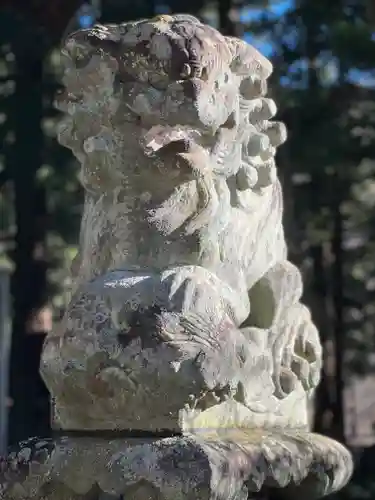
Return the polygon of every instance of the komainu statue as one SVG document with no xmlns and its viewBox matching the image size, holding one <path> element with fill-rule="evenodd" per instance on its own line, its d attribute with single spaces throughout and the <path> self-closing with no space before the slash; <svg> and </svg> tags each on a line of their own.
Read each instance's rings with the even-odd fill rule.
<svg viewBox="0 0 375 500">
<path fill-rule="evenodd" d="M 308 406 L 320 376 L 322 354 L 319 337 L 307 308 L 301 304 L 302 285 L 300 272 L 288 261 L 282 222 L 282 193 L 275 166 L 275 149 L 287 139 L 284 125 L 272 120 L 277 110 L 273 100 L 265 97 L 272 66 L 257 50 L 239 39 L 227 37 L 189 15 L 175 15 L 78 31 L 67 38 L 63 51 L 65 61 L 64 90 L 56 104 L 65 115 L 59 129 L 59 141 L 79 159 L 85 195 L 79 252 L 73 264 L 74 289 L 63 319 L 46 340 L 41 362 L 41 372 L 54 400 L 54 425 L 59 433 L 53 441 L 22 443 L 13 461 L 29 448 L 33 466 L 6 483 L 5 498 L 91 499 L 102 492 L 130 499 L 244 500 L 269 487 L 314 498 L 341 488 L 349 479 L 352 467 L 350 454 L 337 442 L 309 432 Z M 44 453 L 34 451 L 39 444 Z"/>
</svg>

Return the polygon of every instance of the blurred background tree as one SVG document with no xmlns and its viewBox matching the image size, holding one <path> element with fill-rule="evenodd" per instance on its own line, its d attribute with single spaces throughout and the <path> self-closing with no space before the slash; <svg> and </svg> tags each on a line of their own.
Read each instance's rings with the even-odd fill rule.
<svg viewBox="0 0 375 500">
<path fill-rule="evenodd" d="M 104 22 L 116 22 L 176 11 L 194 14 L 226 34 L 239 36 L 254 44 L 275 63 L 270 92 L 279 105 L 279 117 L 288 125 L 289 139 L 277 156 L 285 194 L 285 224 L 291 258 L 303 271 L 306 285 L 305 297 L 320 331 L 324 352 L 322 382 L 316 394 L 314 420 L 315 430 L 351 444 L 348 428 L 349 416 L 345 396 L 357 377 L 373 374 L 375 362 L 375 205 L 375 99 L 374 3 L 369 0 L 220 0 L 161 1 L 94 0 L 85 4 L 78 0 L 3 0 L 0 10 L 0 167 L 0 260 L 12 267 L 13 326 L 10 383 L 10 395 L 13 401 L 10 411 L 10 441 L 14 442 L 29 436 L 49 433 L 47 395 L 37 373 L 40 351 L 44 336 L 61 313 L 69 287 L 69 266 L 76 251 L 82 195 L 78 180 L 78 167 L 69 152 L 58 145 L 55 139 L 58 116 L 52 105 L 61 75 L 59 48 L 62 39 L 69 31 L 88 26 L 98 18 Z M 372 498 L 375 486 L 370 473 L 373 447 L 368 445 L 351 487 L 340 494 L 358 498 Z M 371 396 L 375 405 L 375 388 Z"/>
</svg>

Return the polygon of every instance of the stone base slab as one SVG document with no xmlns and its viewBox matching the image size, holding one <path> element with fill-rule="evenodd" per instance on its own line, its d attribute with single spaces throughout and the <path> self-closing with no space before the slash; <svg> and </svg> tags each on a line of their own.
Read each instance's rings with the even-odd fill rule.
<svg viewBox="0 0 375 500">
<path fill-rule="evenodd" d="M 46 440 L 34 438 L 20 444 L 1 464 L 0 500 L 42 499 L 47 500 L 87 500 L 102 498 L 102 494 L 134 500 L 245 500 L 257 492 L 269 489 L 283 488 L 304 498 L 315 498 L 339 490 L 349 481 L 353 467 L 350 453 L 340 444 L 326 437 L 304 431 L 268 430 L 224 430 L 160 439 L 133 438 L 129 439 L 106 439 L 87 437 L 64 437 Z"/>
</svg>

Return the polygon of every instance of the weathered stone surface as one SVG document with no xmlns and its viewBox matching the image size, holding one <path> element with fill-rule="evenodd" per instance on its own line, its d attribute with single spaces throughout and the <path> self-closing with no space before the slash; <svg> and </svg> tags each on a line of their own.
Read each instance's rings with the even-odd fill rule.
<svg viewBox="0 0 375 500">
<path fill-rule="evenodd" d="M 282 197 L 274 162 L 275 148 L 286 139 L 285 127 L 270 120 L 276 112 L 275 102 L 263 96 L 272 65 L 252 47 L 239 40 L 227 38 L 189 16 L 178 16 L 79 31 L 67 40 L 65 50 L 67 65 L 64 81 L 67 90 L 59 99 L 59 108 L 66 112 L 58 137 L 82 162 L 82 181 L 86 191 L 80 250 L 74 268 L 77 287 L 61 324 L 47 340 L 42 361 L 42 373 L 55 400 L 58 421 L 62 428 L 85 429 L 125 428 L 187 430 L 209 427 L 287 426 L 307 428 L 307 401 L 319 378 L 321 347 L 307 310 L 299 304 L 302 288 L 299 272 L 287 261 L 282 224 Z M 268 295 L 266 300 L 256 298 L 259 289 Z M 267 324 L 258 319 L 267 316 Z"/>
<path fill-rule="evenodd" d="M 319 379 L 322 353 L 318 335 L 307 308 L 301 304 L 302 286 L 300 272 L 288 261 L 282 223 L 282 196 L 274 159 L 277 146 L 287 138 L 284 125 L 271 121 L 277 105 L 266 97 L 266 82 L 272 71 L 271 63 L 245 42 L 224 36 L 190 16 L 176 15 L 119 25 L 99 26 L 72 34 L 65 43 L 65 90 L 57 104 L 65 114 L 58 138 L 82 162 L 81 179 L 86 192 L 79 253 L 73 265 L 74 291 L 60 325 L 46 338 L 40 369 L 55 403 L 55 425 L 66 431 L 109 431 L 126 430 L 154 432 L 163 429 L 179 436 L 151 440 L 64 438 L 46 444 L 48 451 L 41 459 L 26 458 L 26 472 L 19 466 L 6 462 L 0 484 L 4 484 L 4 497 L 10 500 L 32 498 L 92 499 L 101 493 L 135 499 L 242 500 L 262 488 L 284 487 L 314 497 L 337 490 L 347 482 L 352 470 L 350 454 L 336 442 L 309 432 L 307 408 Z M 21 445 L 21 453 L 29 455 L 30 445 Z"/>
<path fill-rule="evenodd" d="M 268 432 L 260 429 L 238 430 L 163 439 L 104 440 L 87 438 L 63 438 L 53 443 L 42 443 L 47 452 L 35 454 L 31 460 L 37 441 L 23 443 L 22 455 L 28 448 L 30 469 L 13 478 L 6 487 L 6 498 L 10 500 L 25 500 L 30 498 L 89 499 L 100 491 L 117 498 L 123 494 L 125 499 L 198 500 L 246 500 L 251 494 L 264 488 L 287 487 L 299 489 L 299 494 L 314 498 L 337 490 L 348 480 L 351 469 L 351 456 L 342 446 L 328 438 L 309 433 L 293 431 Z M 15 451 L 13 461 L 18 457 Z"/>
</svg>

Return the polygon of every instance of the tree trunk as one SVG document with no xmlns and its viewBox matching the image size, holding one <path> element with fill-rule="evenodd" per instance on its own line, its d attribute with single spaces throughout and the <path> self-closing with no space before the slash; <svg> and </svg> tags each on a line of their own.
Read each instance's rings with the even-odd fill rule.
<svg viewBox="0 0 375 500">
<path fill-rule="evenodd" d="M 332 403 L 334 396 L 334 381 L 333 360 L 331 328 L 328 299 L 329 299 L 327 277 L 328 263 L 327 248 L 322 244 L 318 244 L 311 247 L 311 255 L 313 263 L 313 282 L 311 288 L 312 293 L 309 299 L 309 303 L 315 323 L 320 333 L 320 338 L 323 349 L 323 364 L 320 383 L 315 394 L 315 403 L 313 425 L 314 432 L 325 434 L 329 434 L 332 422 Z"/>
<path fill-rule="evenodd" d="M 9 419 L 9 438 L 11 443 L 27 438 L 34 433 L 34 423 L 33 413 L 36 402 L 33 396 L 36 380 L 39 375 L 35 368 L 38 364 L 28 350 L 28 328 L 33 315 L 46 300 L 46 288 L 47 284 L 46 273 L 47 268 L 43 252 L 45 233 L 45 221 L 41 213 L 46 210 L 45 200 L 40 200 L 40 195 L 45 195 L 37 187 L 37 171 L 42 164 L 44 138 L 42 128 L 43 104 L 43 51 L 36 47 L 35 40 L 31 40 L 28 47 L 26 38 L 32 31 L 29 26 L 25 35 L 21 35 L 23 24 L 15 23 L 15 28 L 20 30 L 19 39 L 15 41 L 13 49 L 16 59 L 16 65 L 14 105 L 11 117 L 15 138 L 15 142 L 10 160 L 15 199 L 15 211 L 17 228 L 14 257 L 15 270 L 12 279 L 13 319 L 12 340 L 10 358 L 10 395 L 12 402 Z M 30 34 L 36 37 L 35 33 Z"/>
<path fill-rule="evenodd" d="M 331 192 L 336 193 L 334 197 L 332 211 L 333 218 L 332 241 L 331 245 L 333 258 L 332 269 L 332 296 L 334 345 L 335 361 L 335 376 L 334 380 L 335 388 L 335 395 L 332 407 L 332 429 L 331 436 L 341 442 L 345 442 L 344 413 L 344 383 L 343 362 L 345 347 L 344 301 L 344 260 L 343 237 L 343 219 L 341 207 L 341 182 L 336 175 L 333 184 L 335 189 Z"/>
</svg>

